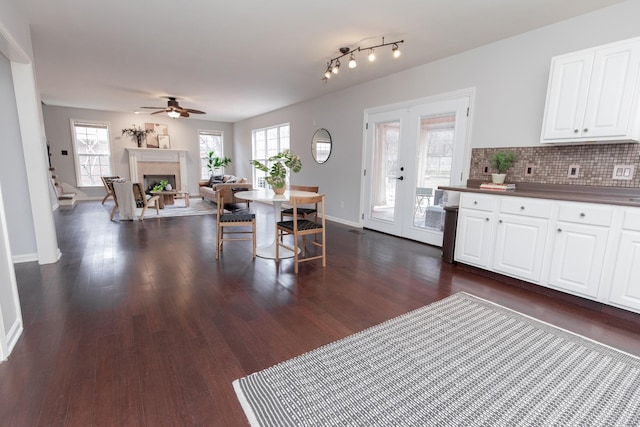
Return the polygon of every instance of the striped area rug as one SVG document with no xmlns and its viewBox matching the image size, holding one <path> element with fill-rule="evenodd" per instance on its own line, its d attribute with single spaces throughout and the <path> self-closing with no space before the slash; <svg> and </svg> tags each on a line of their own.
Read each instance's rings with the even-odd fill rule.
<svg viewBox="0 0 640 427">
<path fill-rule="evenodd" d="M 465 293 L 460 293 L 232 382 L 237 395 L 251 426 L 467 426 L 472 425 L 501 426 L 632 426 L 640 425 L 640 359 Z"/>
</svg>

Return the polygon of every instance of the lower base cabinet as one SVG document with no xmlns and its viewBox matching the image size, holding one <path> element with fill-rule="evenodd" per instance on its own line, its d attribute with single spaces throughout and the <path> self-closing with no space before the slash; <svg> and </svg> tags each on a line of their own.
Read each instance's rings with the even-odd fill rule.
<svg viewBox="0 0 640 427">
<path fill-rule="evenodd" d="M 614 304 L 627 309 L 640 312 L 640 209 L 626 211 L 624 216 L 622 230 L 615 252 L 611 284 L 611 291 L 609 295 L 609 300 Z"/>
<path fill-rule="evenodd" d="M 455 260 L 464 263 L 565 292 L 640 313 L 640 208 L 598 204 L 486 194 L 461 193 L 455 253 Z"/>
<path fill-rule="evenodd" d="M 553 287 L 579 295 L 595 299 L 598 295 L 609 229 L 604 227 L 558 222 L 551 259 L 549 279 L 549 284 Z"/>
</svg>

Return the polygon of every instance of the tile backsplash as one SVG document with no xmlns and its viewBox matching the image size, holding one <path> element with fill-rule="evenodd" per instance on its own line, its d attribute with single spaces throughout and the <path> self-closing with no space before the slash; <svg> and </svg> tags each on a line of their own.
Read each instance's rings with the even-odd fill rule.
<svg viewBox="0 0 640 427">
<path fill-rule="evenodd" d="M 507 182 L 528 182 L 537 183 L 639 188 L 640 184 L 640 143 L 623 143 L 621 144 L 607 144 L 567 146 L 516 147 L 496 148 L 477 148 L 472 150 L 470 179 L 491 181 L 490 173 L 495 171 L 491 170 L 489 160 L 492 154 L 497 151 L 512 151 L 516 157 L 516 161 L 507 173 Z M 612 180 L 614 165 L 635 165 L 635 170 L 631 180 Z M 573 177 L 569 177 L 569 169 L 578 165 L 577 173 Z M 532 174 L 527 175 L 527 169 L 532 169 Z M 489 167 L 489 174 L 485 173 L 485 167 Z"/>
</svg>

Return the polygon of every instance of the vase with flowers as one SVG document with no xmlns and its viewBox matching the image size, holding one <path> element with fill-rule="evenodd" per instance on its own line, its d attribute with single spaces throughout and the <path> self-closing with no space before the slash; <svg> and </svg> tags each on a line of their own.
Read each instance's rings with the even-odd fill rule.
<svg viewBox="0 0 640 427">
<path fill-rule="evenodd" d="M 139 126 L 133 124 L 131 128 L 122 129 L 122 135 L 127 135 L 135 139 L 139 148 L 142 146 L 142 141 L 146 138 L 147 134 L 151 133 L 155 130 L 151 129 L 143 129 Z"/>
<path fill-rule="evenodd" d="M 265 180 L 272 188 L 276 194 L 283 194 L 286 189 L 286 183 L 287 171 L 288 169 L 295 173 L 299 172 L 302 167 L 302 163 L 300 157 L 289 150 L 284 150 L 284 151 L 268 158 L 266 162 L 263 163 L 257 160 L 251 160 L 251 164 L 259 170 L 269 174 L 265 178 Z"/>
</svg>

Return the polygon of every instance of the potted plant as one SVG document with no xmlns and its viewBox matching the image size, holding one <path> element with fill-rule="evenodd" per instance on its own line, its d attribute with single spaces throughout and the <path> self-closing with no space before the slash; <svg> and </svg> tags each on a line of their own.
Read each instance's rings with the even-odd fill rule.
<svg viewBox="0 0 640 427">
<path fill-rule="evenodd" d="M 490 161 L 490 165 L 493 169 L 498 170 L 499 173 L 492 173 L 492 179 L 493 183 L 501 184 L 505 182 L 506 173 L 516 160 L 514 153 L 509 151 L 497 151 L 491 156 Z"/>
<path fill-rule="evenodd" d="M 142 142 L 146 136 L 148 134 L 153 132 L 153 129 L 143 129 L 139 126 L 133 124 L 131 128 L 122 129 L 122 135 L 126 134 L 135 139 L 138 147 L 142 147 Z"/>
<path fill-rule="evenodd" d="M 261 171 L 263 171 L 269 175 L 264 179 L 272 188 L 276 194 L 281 194 L 285 191 L 286 183 L 287 169 L 289 169 L 293 172 L 296 173 L 300 171 L 302 167 L 302 163 L 300 157 L 289 150 L 285 150 L 267 159 L 266 165 L 257 160 L 251 160 L 251 164 Z"/>
<path fill-rule="evenodd" d="M 208 155 L 207 163 L 207 167 L 210 171 L 211 175 L 214 175 L 214 172 L 219 169 L 223 169 L 222 170 L 224 174 L 224 168 L 229 165 L 233 161 L 227 157 L 222 157 L 214 156 L 214 152 L 210 151 L 207 155 Z"/>
</svg>

